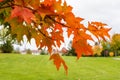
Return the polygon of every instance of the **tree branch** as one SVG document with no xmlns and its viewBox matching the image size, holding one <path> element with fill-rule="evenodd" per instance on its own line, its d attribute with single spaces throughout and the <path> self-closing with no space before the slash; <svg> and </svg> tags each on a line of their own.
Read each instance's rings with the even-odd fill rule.
<svg viewBox="0 0 120 80">
<path fill-rule="evenodd" d="M 59 22 L 52 18 L 48 15 L 45 16 L 50 19 L 56 23 L 57 23 L 63 26 L 63 27 L 72 28 L 68 26 L 63 23 Z"/>
<path fill-rule="evenodd" d="M 48 36 L 39 29 L 37 27 L 38 30 L 43 36 L 53 40 L 56 40 L 54 39 L 53 39 L 49 36 Z M 33 22 L 36 27 L 38 26 L 38 24 L 37 26 L 35 22 Z"/>
<path fill-rule="evenodd" d="M 0 9 L 2 9 L 7 8 L 12 6 L 8 5 L 6 6 L 0 7 Z"/>
<path fill-rule="evenodd" d="M 0 3 L 0 9 L 7 8 L 7 7 L 11 7 L 13 5 L 8 4 L 13 2 L 13 0 L 4 0 L 4 1 Z M 8 5 L 5 5 L 6 4 Z"/>
</svg>

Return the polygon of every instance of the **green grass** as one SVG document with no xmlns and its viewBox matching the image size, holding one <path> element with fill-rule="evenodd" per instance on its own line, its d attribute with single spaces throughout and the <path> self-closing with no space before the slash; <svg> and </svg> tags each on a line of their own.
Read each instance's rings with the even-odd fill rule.
<svg viewBox="0 0 120 80">
<path fill-rule="evenodd" d="M 49 61 L 49 56 L 39 55 L 40 56 L 29 55 L 11 54 L 0 54 L 0 80 L 120 80 L 120 60 L 113 59 L 116 57 L 106 57 L 108 58 L 100 57 L 84 57 L 80 58 L 77 62 L 75 57 L 63 57 L 65 60 L 69 68 L 69 71 L 67 77 L 64 70 L 62 66 L 58 72 L 55 67 L 52 61 Z"/>
</svg>

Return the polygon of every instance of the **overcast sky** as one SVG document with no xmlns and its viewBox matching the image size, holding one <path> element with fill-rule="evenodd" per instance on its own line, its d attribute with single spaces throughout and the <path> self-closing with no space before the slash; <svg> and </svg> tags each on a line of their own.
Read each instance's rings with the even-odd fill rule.
<svg viewBox="0 0 120 80">
<path fill-rule="evenodd" d="M 73 11 L 75 15 L 81 17 L 85 19 L 85 22 L 90 21 L 98 21 L 103 22 L 109 25 L 107 26 L 112 28 L 112 30 L 110 32 L 111 35 L 115 33 L 120 33 L 120 0 L 67 0 L 67 3 L 71 5 L 72 7 L 73 5 Z M 33 49 L 37 49 L 35 45 L 35 43 L 33 40 L 32 43 L 34 45 L 32 45 L 27 44 L 26 46 L 26 42 L 21 48 L 23 49 L 25 48 L 29 49 L 27 48 Z M 65 45 L 64 43 L 63 46 L 65 46 L 69 43 L 68 42 L 67 40 Z"/>
<path fill-rule="evenodd" d="M 105 23 L 108 24 L 108 27 L 112 27 L 112 31 L 111 29 L 110 34 L 119 33 L 120 33 L 120 0 L 67 0 L 67 3 L 73 6 L 73 11 L 77 17 L 78 16 L 79 16 L 83 18 L 87 21 L 100 21 Z"/>
</svg>

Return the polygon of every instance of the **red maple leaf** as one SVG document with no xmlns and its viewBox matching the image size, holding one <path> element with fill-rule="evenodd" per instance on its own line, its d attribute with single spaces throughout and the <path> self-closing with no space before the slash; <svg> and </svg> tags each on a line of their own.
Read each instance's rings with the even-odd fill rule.
<svg viewBox="0 0 120 80">
<path fill-rule="evenodd" d="M 19 17 L 17 18 L 22 19 L 25 21 L 29 24 L 33 21 L 31 20 L 35 21 L 36 20 L 35 16 L 32 12 L 32 11 L 26 8 L 17 6 L 14 6 L 14 8 L 11 13 L 11 18 Z"/>
</svg>

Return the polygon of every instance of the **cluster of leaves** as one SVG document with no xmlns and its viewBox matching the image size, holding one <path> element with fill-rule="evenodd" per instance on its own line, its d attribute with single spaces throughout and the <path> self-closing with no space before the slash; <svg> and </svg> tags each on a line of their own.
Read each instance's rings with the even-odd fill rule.
<svg viewBox="0 0 120 80">
<path fill-rule="evenodd" d="M 34 38 L 36 42 L 36 44 L 38 48 L 47 47 L 49 52 L 51 53 L 52 49 L 52 46 L 59 47 L 60 47 L 62 41 L 63 43 L 64 41 L 63 32 L 63 28 L 66 28 L 67 30 L 68 36 L 69 38 L 72 33 L 74 35 L 73 40 L 72 46 L 75 50 L 78 60 L 81 56 L 83 52 L 84 53 L 87 54 L 92 53 L 92 48 L 89 44 L 88 46 L 88 40 L 92 40 L 93 42 L 92 36 L 87 33 L 88 31 L 90 32 L 99 39 L 100 38 L 104 39 L 105 41 L 105 36 L 108 37 L 110 37 L 108 33 L 108 31 L 111 29 L 103 27 L 108 25 L 105 24 L 100 22 L 88 22 L 88 26 L 85 26 L 81 23 L 84 19 L 80 17 L 77 17 L 73 14 L 71 5 L 67 5 L 67 4 L 65 0 L 0 0 L 0 14 L 4 15 L 1 23 L 3 24 L 7 22 L 10 25 L 11 29 L 11 33 L 12 35 L 16 35 L 16 37 L 19 42 L 22 40 L 23 40 L 23 34 L 24 36 L 25 34 L 30 42 L 31 38 Z M 67 71 L 67 68 L 65 63 L 58 54 L 51 54 L 50 60 L 51 59 L 53 59 L 58 70 L 62 62 L 62 64 L 63 64 L 66 71 Z"/>
</svg>

